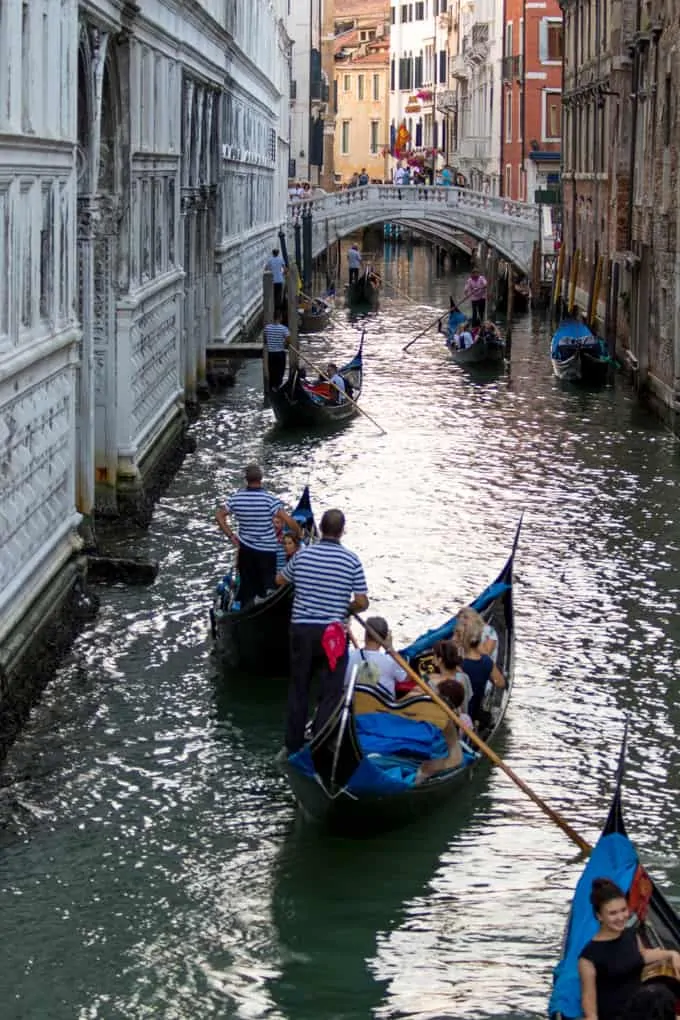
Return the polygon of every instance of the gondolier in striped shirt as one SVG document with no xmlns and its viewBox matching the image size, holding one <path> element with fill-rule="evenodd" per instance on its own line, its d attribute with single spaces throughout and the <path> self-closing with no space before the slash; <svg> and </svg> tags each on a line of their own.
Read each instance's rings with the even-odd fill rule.
<svg viewBox="0 0 680 1020">
<path fill-rule="evenodd" d="M 280 500 L 262 488 L 263 473 L 258 464 L 248 464 L 245 470 L 246 487 L 235 492 L 216 513 L 216 519 L 222 531 L 238 550 L 237 565 L 240 576 L 239 599 L 243 607 L 257 596 L 263 597 L 275 587 L 277 549 L 278 545 L 274 524 L 275 515 L 296 535 L 300 534 L 300 528 L 296 521 L 285 511 Z M 229 525 L 229 514 L 233 515 L 238 524 L 238 536 Z"/>
<path fill-rule="evenodd" d="M 358 557 L 341 544 L 345 523 L 344 515 L 339 509 L 325 511 L 321 521 L 321 540 L 299 551 L 276 576 L 277 585 L 290 583 L 295 587 L 290 632 L 290 665 L 291 671 L 285 744 L 289 755 L 303 747 L 312 675 L 320 668 L 320 686 L 318 708 L 314 723 L 315 732 L 320 729 L 336 707 L 342 695 L 347 658 L 346 643 L 333 664 L 324 647 L 324 636 L 331 624 L 343 623 L 350 611 L 363 611 L 368 605 L 367 587 L 362 565 Z"/>
<path fill-rule="evenodd" d="M 273 390 L 279 389 L 285 373 L 287 347 L 290 334 L 288 328 L 281 321 L 281 313 L 278 309 L 274 314 L 274 321 L 266 325 L 264 329 L 264 338 L 268 363 L 269 386 Z"/>
</svg>

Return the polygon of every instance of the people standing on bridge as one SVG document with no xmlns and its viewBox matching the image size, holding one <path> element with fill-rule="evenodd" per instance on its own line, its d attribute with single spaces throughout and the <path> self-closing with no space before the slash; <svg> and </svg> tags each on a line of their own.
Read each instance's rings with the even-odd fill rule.
<svg viewBox="0 0 680 1020">
<path fill-rule="evenodd" d="M 252 463 L 245 467 L 246 487 L 238 491 L 228 498 L 224 506 L 217 509 L 215 514 L 219 527 L 237 549 L 237 566 L 240 577 L 239 597 L 242 608 L 258 596 L 263 597 L 275 587 L 277 549 L 278 545 L 274 522 L 275 516 L 295 534 L 300 534 L 300 525 L 284 510 L 281 500 L 262 488 L 263 473 L 259 465 Z M 238 524 L 238 536 L 229 524 L 230 513 Z"/>
<path fill-rule="evenodd" d="M 357 244 L 352 244 L 347 256 L 349 268 L 349 282 L 350 286 L 354 283 L 358 282 L 359 272 L 362 262 L 362 257 Z"/>
<path fill-rule="evenodd" d="M 478 268 L 474 268 L 471 272 L 470 276 L 466 282 L 464 290 L 464 297 L 471 299 L 472 311 L 472 326 L 479 326 L 484 321 L 485 317 L 488 285 L 487 280 L 480 272 Z"/>
<path fill-rule="evenodd" d="M 441 172 L 441 182 L 442 186 L 449 187 L 453 185 L 453 179 L 451 171 L 449 167 L 445 166 Z"/>
<path fill-rule="evenodd" d="M 281 386 L 285 372 L 286 362 L 286 352 L 290 335 L 288 327 L 281 322 L 282 316 L 280 308 L 276 308 L 273 322 L 266 325 L 264 329 L 264 340 L 268 365 L 268 374 L 270 390 L 276 390 Z"/>
<path fill-rule="evenodd" d="M 341 510 L 333 509 L 325 512 L 321 520 L 321 540 L 301 549 L 276 576 L 277 585 L 293 584 L 294 592 L 290 632 L 290 679 L 285 747 L 289 755 L 303 747 L 312 678 L 317 669 L 321 670 L 318 707 L 313 726 L 315 733 L 321 729 L 336 707 L 342 695 L 348 655 L 344 622 L 350 612 L 364 611 L 369 603 L 364 571 L 358 556 L 340 544 L 346 521 Z"/>
<path fill-rule="evenodd" d="M 365 168 L 362 168 L 362 170 L 358 177 L 358 186 L 365 186 L 369 184 L 369 177 L 367 173 Z"/>
<path fill-rule="evenodd" d="M 283 301 L 283 291 L 286 266 L 285 261 L 281 255 L 278 248 L 274 248 L 271 255 L 267 260 L 265 264 L 265 271 L 271 272 L 273 280 L 274 294 L 274 309 L 281 309 Z"/>
</svg>

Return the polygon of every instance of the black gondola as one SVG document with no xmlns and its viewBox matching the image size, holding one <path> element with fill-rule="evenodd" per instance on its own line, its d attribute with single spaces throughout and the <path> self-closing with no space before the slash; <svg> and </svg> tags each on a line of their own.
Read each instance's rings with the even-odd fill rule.
<svg viewBox="0 0 680 1020">
<path fill-rule="evenodd" d="M 554 983 L 549 1009 L 551 1020 L 574 1020 L 582 1015 L 578 969 L 578 956 L 599 928 L 589 900 L 593 879 L 610 878 L 626 893 L 633 922 L 637 927 L 642 942 L 649 947 L 680 950 L 680 918 L 641 864 L 636 849 L 626 833 L 621 805 L 621 788 L 625 761 L 626 739 L 624 735 L 613 800 L 601 835 L 577 884 L 565 932 L 561 960 L 554 973 Z M 659 980 L 669 985 L 677 997 L 680 987 L 668 964 L 656 963 L 645 967 L 642 974 L 643 981 Z"/>
<path fill-rule="evenodd" d="M 223 664 L 235 670 L 260 675 L 286 675 L 289 665 L 289 628 L 294 589 L 289 584 L 278 588 L 270 594 L 241 608 L 233 608 L 235 593 L 230 587 L 228 574 L 217 586 L 213 605 L 210 611 L 211 630 L 217 655 Z M 292 515 L 301 526 L 306 539 L 314 538 L 316 531 L 309 491 L 307 485 Z"/>
<path fill-rule="evenodd" d="M 365 713 L 383 712 L 394 716 L 432 723 L 442 730 L 449 718 L 425 693 L 411 694 L 395 702 L 381 695 L 376 688 L 350 684 L 346 695 L 326 725 L 304 750 L 288 758 L 283 767 L 304 816 L 348 835 L 361 835 L 397 827 L 429 813 L 450 800 L 480 760 L 480 754 L 464 744 L 464 761 L 458 768 L 437 774 L 419 785 L 383 783 L 383 772 L 379 776 L 380 793 L 369 788 L 379 769 L 413 765 L 404 758 L 393 757 L 389 760 L 364 754 L 358 734 L 356 719 Z M 506 677 L 507 685 L 503 690 L 495 689 L 480 735 L 488 742 L 493 741 L 504 719 L 512 688 L 514 635 L 512 593 L 514 557 L 521 527 L 519 523 L 509 558 L 497 578 L 471 605 L 496 629 L 498 636 L 498 666 Z M 423 635 L 400 654 L 420 673 L 432 669 L 432 648 L 435 642 L 452 636 L 457 618 L 453 616 L 443 625 Z"/>
<path fill-rule="evenodd" d="M 303 427 L 308 426 L 325 427 L 338 425 L 347 422 L 359 413 L 355 403 L 361 392 L 363 373 L 363 336 L 358 351 L 351 361 L 340 369 L 339 373 L 345 381 L 347 395 L 353 399 L 342 399 L 339 393 L 328 383 L 310 384 L 304 375 L 297 369 L 279 389 L 270 392 L 270 402 L 278 423 L 283 426 L 292 427 Z"/>
<path fill-rule="evenodd" d="M 347 292 L 347 299 L 350 304 L 374 304 L 377 302 L 380 288 L 380 281 L 376 274 L 370 267 L 365 267 L 358 276 L 357 280 L 348 285 Z"/>
</svg>

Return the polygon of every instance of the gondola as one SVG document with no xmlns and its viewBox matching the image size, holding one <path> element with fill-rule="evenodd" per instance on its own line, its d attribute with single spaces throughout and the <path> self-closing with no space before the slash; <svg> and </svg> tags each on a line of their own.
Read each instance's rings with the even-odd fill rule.
<svg viewBox="0 0 680 1020">
<path fill-rule="evenodd" d="M 217 584 L 213 605 L 210 611 L 211 631 L 217 655 L 222 664 L 240 672 L 263 675 L 286 675 L 289 664 L 289 627 L 293 596 L 292 586 L 286 585 L 278 588 L 266 597 L 241 608 L 234 608 L 236 592 L 230 588 L 230 574 Z M 292 515 L 302 528 L 305 536 L 308 540 L 316 535 L 316 529 L 311 504 L 309 489 L 306 486 Z"/>
<path fill-rule="evenodd" d="M 337 391 L 326 382 L 315 384 L 309 383 L 305 375 L 296 368 L 280 388 L 270 393 L 271 405 L 278 423 L 285 427 L 327 427 L 343 424 L 357 415 L 358 410 L 355 404 L 361 392 L 363 371 L 363 336 L 359 348 L 353 359 L 338 371 L 345 381 L 348 394 L 353 400 L 340 399 Z"/>
<path fill-rule="evenodd" d="M 463 349 L 450 348 L 452 361 L 458 365 L 479 367 L 485 365 L 498 365 L 504 363 L 505 353 L 505 340 L 499 335 L 496 337 L 486 336 L 480 339 L 478 337 L 470 347 Z"/>
<path fill-rule="evenodd" d="M 330 304 L 321 298 L 314 298 L 316 299 L 306 301 L 298 306 L 299 316 L 298 331 L 302 334 L 306 334 L 320 332 L 327 328 L 329 324 L 332 310 Z"/>
<path fill-rule="evenodd" d="M 553 335 L 551 345 L 551 360 L 554 374 L 563 381 L 599 384 L 606 382 L 612 362 L 603 340 L 593 334 L 586 324 L 577 320 L 567 319 L 561 322 Z"/>
<path fill-rule="evenodd" d="M 680 950 L 680 918 L 640 862 L 636 849 L 627 835 L 622 814 L 621 789 L 625 761 L 626 739 L 624 735 L 614 794 L 608 816 L 598 841 L 576 887 L 563 941 L 561 961 L 555 969 L 549 1013 L 552 1020 L 574 1020 L 582 1015 L 578 969 L 578 956 L 599 928 L 589 901 L 592 883 L 595 878 L 610 878 L 626 893 L 633 921 L 637 926 L 642 942 L 652 948 L 660 947 Z M 650 964 L 643 969 L 642 980 L 659 980 L 669 984 L 677 996 L 680 986 L 664 964 Z"/>
<path fill-rule="evenodd" d="M 358 279 L 347 286 L 347 301 L 351 304 L 368 304 L 372 305 L 376 303 L 378 299 L 380 284 L 378 276 L 370 267 L 367 267 L 360 272 Z"/>
<path fill-rule="evenodd" d="M 393 725 L 403 729 L 403 719 L 414 720 L 442 730 L 449 718 L 425 693 L 411 693 L 398 701 L 392 701 L 375 687 L 350 684 L 344 697 L 322 730 L 300 751 L 288 757 L 282 766 L 304 817 L 346 835 L 365 835 L 398 827 L 433 811 L 453 799 L 480 760 L 479 753 L 463 742 L 464 760 L 458 768 L 437 774 L 419 785 L 412 784 L 418 765 L 413 756 L 367 752 L 368 734 Z M 514 632 L 512 595 L 514 558 L 521 525 L 520 521 L 509 558 L 495 581 L 471 604 L 498 632 L 498 665 L 508 681 L 506 689 L 495 689 L 481 735 L 487 742 L 493 741 L 504 719 L 512 689 Z M 452 617 L 441 626 L 424 634 L 400 653 L 420 674 L 432 670 L 432 649 L 435 641 L 452 637 L 457 617 Z"/>
</svg>

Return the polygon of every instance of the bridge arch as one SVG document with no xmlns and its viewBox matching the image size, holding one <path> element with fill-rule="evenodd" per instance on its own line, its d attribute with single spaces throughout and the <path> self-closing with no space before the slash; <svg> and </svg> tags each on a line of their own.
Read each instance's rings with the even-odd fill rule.
<svg viewBox="0 0 680 1020">
<path fill-rule="evenodd" d="M 403 224 L 423 224 L 429 232 L 448 242 L 446 231 L 459 231 L 484 242 L 523 273 L 530 272 L 534 243 L 540 241 L 541 207 L 459 188 L 424 186 L 369 185 L 290 204 L 288 208 L 288 226 L 292 245 L 295 226 L 305 217 L 312 217 L 312 253 L 315 258 L 333 241 L 368 226 L 397 220 Z"/>
</svg>

